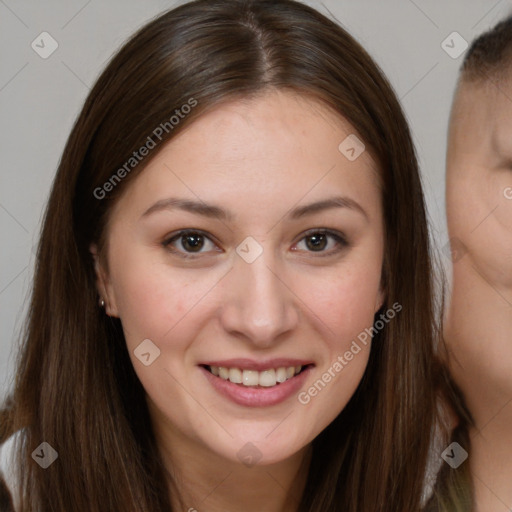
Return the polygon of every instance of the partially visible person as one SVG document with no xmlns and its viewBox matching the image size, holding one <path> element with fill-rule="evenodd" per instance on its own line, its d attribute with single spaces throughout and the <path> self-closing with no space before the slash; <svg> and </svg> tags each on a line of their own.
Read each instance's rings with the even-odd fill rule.
<svg viewBox="0 0 512 512">
<path fill-rule="evenodd" d="M 462 393 L 472 419 L 469 429 L 470 440 L 468 465 L 471 473 L 476 512 L 509 512 L 512 508 L 512 16 L 475 40 L 465 57 L 456 91 L 450 119 L 447 158 L 447 215 L 453 259 L 453 289 L 445 320 L 445 336 L 451 373 Z"/>
</svg>

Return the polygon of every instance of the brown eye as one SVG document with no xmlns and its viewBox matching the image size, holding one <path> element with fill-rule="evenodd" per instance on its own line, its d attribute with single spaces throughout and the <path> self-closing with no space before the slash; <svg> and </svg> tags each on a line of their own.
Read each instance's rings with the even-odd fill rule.
<svg viewBox="0 0 512 512">
<path fill-rule="evenodd" d="M 316 251 L 320 251 L 324 250 L 327 245 L 328 241 L 327 237 L 324 233 L 320 233 L 312 235 L 305 237 L 307 246 L 309 250 Z"/>
<path fill-rule="evenodd" d="M 313 253 L 317 253 L 321 256 L 325 255 L 326 256 L 336 253 L 349 246 L 349 244 L 346 239 L 342 235 L 335 232 L 319 230 L 315 231 L 311 231 L 298 242 L 293 250 L 298 250 Z"/>
<path fill-rule="evenodd" d="M 185 230 L 177 233 L 162 243 L 163 246 L 171 252 L 183 257 L 192 257 L 210 252 L 215 250 L 216 246 L 208 236 L 201 232 L 189 230 Z"/>
<path fill-rule="evenodd" d="M 181 235 L 180 239 L 182 248 L 183 248 L 187 251 L 194 252 L 199 252 L 204 245 L 204 239 L 203 235 L 198 234 L 194 233 L 189 234 Z"/>
</svg>

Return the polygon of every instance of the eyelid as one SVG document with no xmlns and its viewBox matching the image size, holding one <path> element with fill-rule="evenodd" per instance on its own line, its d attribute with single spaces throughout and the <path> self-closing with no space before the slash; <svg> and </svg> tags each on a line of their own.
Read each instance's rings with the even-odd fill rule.
<svg viewBox="0 0 512 512">
<path fill-rule="evenodd" d="M 326 228 L 313 228 L 301 234 L 299 239 L 294 244 L 294 246 L 309 236 L 316 234 L 321 234 L 329 236 L 335 239 L 339 247 L 326 251 L 305 251 L 309 254 L 313 254 L 316 257 L 326 257 L 331 256 L 350 246 L 349 242 L 344 234 L 335 230 L 330 229 Z M 296 251 L 298 249 L 291 249 Z"/>
<path fill-rule="evenodd" d="M 166 236 L 162 243 L 163 247 L 168 250 L 172 253 L 177 255 L 185 259 L 196 259 L 202 255 L 208 254 L 210 251 L 194 253 L 185 252 L 180 250 L 175 249 L 172 245 L 173 242 L 188 234 L 196 234 L 200 235 L 209 240 L 218 247 L 218 245 L 214 238 L 211 235 L 200 229 L 189 228 L 187 229 L 183 229 Z"/>
</svg>

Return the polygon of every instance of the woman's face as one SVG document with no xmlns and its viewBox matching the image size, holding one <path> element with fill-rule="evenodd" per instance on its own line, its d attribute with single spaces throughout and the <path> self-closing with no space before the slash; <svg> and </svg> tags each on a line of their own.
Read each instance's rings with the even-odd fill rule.
<svg viewBox="0 0 512 512">
<path fill-rule="evenodd" d="M 314 439 L 344 408 L 361 380 L 367 364 L 370 346 L 354 340 L 373 324 L 374 315 L 384 300 L 380 285 L 384 246 L 384 228 L 377 168 L 369 154 L 345 139 L 354 131 L 346 121 L 316 101 L 287 92 L 272 92 L 254 99 L 226 103 L 199 118 L 164 147 L 127 189 L 113 209 L 108 227 L 107 263 L 98 269 L 109 312 L 121 319 L 132 364 L 145 390 L 155 430 L 172 443 L 173 439 L 233 461 L 272 463 L 290 457 Z"/>
</svg>

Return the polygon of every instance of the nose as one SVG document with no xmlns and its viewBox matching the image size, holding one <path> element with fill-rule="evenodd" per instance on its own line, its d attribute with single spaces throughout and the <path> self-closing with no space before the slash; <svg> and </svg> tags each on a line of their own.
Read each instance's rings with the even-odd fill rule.
<svg viewBox="0 0 512 512">
<path fill-rule="evenodd" d="M 291 333 L 298 325 L 299 315 L 297 304 L 297 299 L 290 289 L 282 268 L 268 261 L 264 253 L 252 263 L 247 263 L 241 258 L 237 258 L 225 284 L 226 299 L 221 309 L 221 323 L 225 331 L 239 338 L 243 338 L 259 348 L 266 348 L 272 346 L 281 337 L 287 333 Z"/>
</svg>

